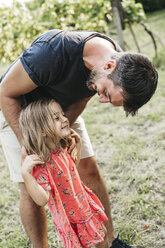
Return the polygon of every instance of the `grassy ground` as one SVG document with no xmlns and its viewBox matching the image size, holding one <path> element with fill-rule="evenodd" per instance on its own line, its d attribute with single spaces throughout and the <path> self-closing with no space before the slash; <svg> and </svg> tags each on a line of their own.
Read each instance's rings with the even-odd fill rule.
<svg viewBox="0 0 165 248">
<path fill-rule="evenodd" d="M 165 201 L 165 169 L 164 164 L 165 142 L 165 122 L 164 118 L 165 102 L 165 89 L 164 85 L 165 71 L 159 68 L 159 85 L 156 93 L 149 103 L 140 110 L 138 116 L 126 118 L 123 110 L 112 106 L 108 104 L 99 104 L 95 96 L 91 101 L 83 114 L 91 139 L 102 174 L 106 182 L 111 202 L 113 220 L 116 232 L 124 239 L 132 244 L 137 248 L 161 248 L 165 247 L 165 213 L 164 209 Z M 19 190 L 18 185 L 9 181 L 9 174 L 6 162 L 0 148 L 0 186 L 1 190 L 0 199 L 0 248 L 30 248 L 32 247 L 23 229 L 19 215 Z M 164 26 L 165 11 L 159 11 L 149 17 L 148 23 L 163 40 L 165 39 Z M 50 248 L 62 248 L 61 244 L 55 232 L 49 212 L 47 209 L 48 219 L 48 231 Z M 145 38 L 139 26 L 133 27 L 138 35 L 143 52 L 152 55 L 152 43 Z M 124 33 L 127 38 L 127 43 L 132 44 L 130 49 L 135 50 L 135 48 L 128 30 L 127 29 Z M 161 50 L 163 45 L 159 42 L 159 49 Z"/>
</svg>

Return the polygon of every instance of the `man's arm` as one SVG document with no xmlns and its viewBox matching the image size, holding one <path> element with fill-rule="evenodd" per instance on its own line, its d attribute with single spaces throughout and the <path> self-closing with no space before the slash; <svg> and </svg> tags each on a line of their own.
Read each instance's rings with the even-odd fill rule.
<svg viewBox="0 0 165 248">
<path fill-rule="evenodd" d="M 70 105 L 65 113 L 65 114 L 69 120 L 71 126 L 74 123 L 78 116 L 82 113 L 86 106 L 88 102 L 91 98 L 92 97 L 87 97 L 89 98 L 86 98 L 77 102 L 74 104 Z"/>
<path fill-rule="evenodd" d="M 20 143 L 21 143 L 21 136 L 20 134 L 18 122 L 19 114 L 21 110 L 20 104 L 18 100 L 18 97 L 23 94 L 25 94 L 33 90 L 37 87 L 30 78 L 24 69 L 20 61 L 21 60 L 18 60 L 9 71 L 2 81 L 0 85 L 0 105 L 3 113 L 8 123 L 11 127 L 16 135 Z"/>
</svg>

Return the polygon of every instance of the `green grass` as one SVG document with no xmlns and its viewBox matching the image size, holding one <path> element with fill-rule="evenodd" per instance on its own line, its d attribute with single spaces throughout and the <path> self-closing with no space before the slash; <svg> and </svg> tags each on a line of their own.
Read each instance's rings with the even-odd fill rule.
<svg viewBox="0 0 165 248">
<path fill-rule="evenodd" d="M 164 113 L 165 105 L 164 94 L 165 90 L 164 85 L 165 72 L 160 70 L 159 73 L 159 85 L 156 93 L 149 103 L 139 110 L 138 116 L 126 118 L 124 112 L 119 108 L 111 106 L 108 104 L 101 105 L 97 101 L 97 97 L 93 98 L 89 104 L 83 115 L 86 120 L 87 125 L 100 167 L 103 175 L 107 184 L 112 206 L 112 213 L 116 232 L 120 233 L 121 237 L 131 243 L 134 243 L 138 247 L 153 248 L 165 246 L 165 214 L 164 210 L 165 196 L 165 173 L 164 163 L 165 141 L 165 133 L 164 124 L 165 126 Z"/>
<path fill-rule="evenodd" d="M 135 245 L 136 248 L 165 248 L 165 213 L 164 209 L 165 203 L 165 168 L 164 164 L 165 144 L 165 89 L 164 85 L 165 71 L 159 69 L 159 83 L 158 88 L 154 96 L 149 103 L 139 110 L 138 116 L 126 118 L 124 111 L 120 108 L 114 107 L 108 104 L 99 104 L 96 95 L 88 104 L 88 106 L 83 114 L 88 130 L 102 174 L 106 182 L 111 202 L 112 213 L 115 230 L 124 239 L 128 242 Z M 1 149 L 0 150 L 0 186 L 1 190 L 0 199 L 0 248 L 30 248 L 32 247 L 24 231 L 19 215 L 19 190 L 18 185 L 10 181 L 7 165 Z M 149 16 L 148 23 L 155 33 L 161 37 L 162 41 L 165 39 L 164 27 L 165 11 L 160 11 Z M 48 232 L 50 248 L 62 248 L 61 244 L 55 231 L 49 211 L 47 209 L 48 219 Z M 152 45 L 148 38 L 144 38 L 140 27 L 137 24 L 134 28 L 137 34 L 144 53 L 151 55 L 153 54 Z M 135 48 L 128 30 L 125 30 L 127 42 L 134 51 Z M 6 68 L 1 68 L 2 72 Z M 161 43 L 158 48 L 161 49 Z"/>
</svg>

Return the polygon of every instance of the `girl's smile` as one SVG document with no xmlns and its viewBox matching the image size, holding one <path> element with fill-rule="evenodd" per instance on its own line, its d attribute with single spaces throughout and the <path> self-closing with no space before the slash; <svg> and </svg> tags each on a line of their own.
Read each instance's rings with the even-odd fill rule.
<svg viewBox="0 0 165 248">
<path fill-rule="evenodd" d="M 52 109 L 54 117 L 54 123 L 56 131 L 59 135 L 60 138 L 64 138 L 69 136 L 70 134 L 70 128 L 68 119 L 65 115 L 62 109 L 58 103 L 54 102 L 53 104 L 52 102 Z"/>
</svg>

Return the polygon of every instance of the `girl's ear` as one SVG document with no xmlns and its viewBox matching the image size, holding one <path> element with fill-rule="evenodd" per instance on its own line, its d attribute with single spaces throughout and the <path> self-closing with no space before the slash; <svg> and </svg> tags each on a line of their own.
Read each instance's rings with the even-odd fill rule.
<svg viewBox="0 0 165 248">
<path fill-rule="evenodd" d="M 43 131 L 42 134 L 42 136 L 46 137 L 46 135 Z"/>
</svg>

